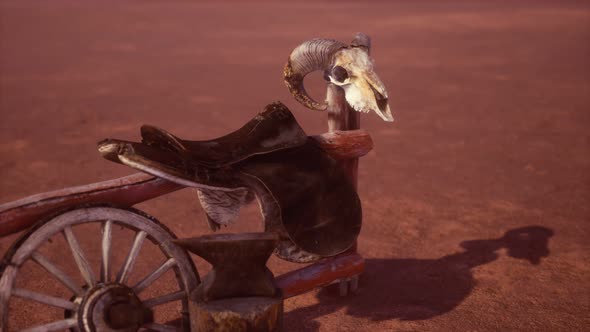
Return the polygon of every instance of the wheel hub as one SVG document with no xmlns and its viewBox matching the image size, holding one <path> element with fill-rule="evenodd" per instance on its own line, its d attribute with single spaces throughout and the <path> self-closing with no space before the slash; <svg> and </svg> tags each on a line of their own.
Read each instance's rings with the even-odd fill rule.
<svg viewBox="0 0 590 332">
<path fill-rule="evenodd" d="M 137 331 L 139 327 L 148 322 L 153 321 L 153 313 L 142 305 L 140 300 L 132 289 L 124 285 L 114 283 L 112 284 L 99 284 L 95 286 L 88 291 L 83 299 L 78 312 L 78 317 L 80 329 L 84 331 L 109 331 L 126 332 Z"/>
</svg>

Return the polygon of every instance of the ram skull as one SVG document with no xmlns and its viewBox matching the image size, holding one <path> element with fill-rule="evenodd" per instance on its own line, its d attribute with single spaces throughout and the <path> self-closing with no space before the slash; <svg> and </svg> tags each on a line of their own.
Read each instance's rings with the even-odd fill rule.
<svg viewBox="0 0 590 332">
<path fill-rule="evenodd" d="M 355 111 L 368 113 L 372 111 L 376 113 L 384 120 L 389 122 L 394 121 L 388 103 L 388 95 L 385 87 L 375 72 L 373 62 L 369 55 L 370 45 L 370 39 L 366 34 L 358 33 L 350 45 L 334 40 L 326 39 L 314 39 L 303 43 L 294 49 L 290 56 L 284 71 L 284 77 L 287 86 L 298 102 L 311 109 L 322 111 L 327 109 L 327 104 L 317 102 L 306 92 L 303 82 L 306 75 L 312 72 L 320 70 L 324 72 L 324 78 L 331 83 L 341 87 L 344 91 L 347 102 Z"/>
</svg>

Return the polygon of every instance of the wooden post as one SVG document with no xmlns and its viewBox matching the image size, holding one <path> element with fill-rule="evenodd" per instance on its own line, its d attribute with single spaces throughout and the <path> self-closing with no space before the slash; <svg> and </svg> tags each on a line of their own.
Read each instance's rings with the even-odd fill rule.
<svg viewBox="0 0 590 332">
<path fill-rule="evenodd" d="M 326 100 L 328 107 L 328 132 L 353 130 L 360 129 L 360 113 L 353 110 L 348 104 L 345 98 L 345 94 L 342 88 L 331 83 L 328 83 Z M 358 158 L 354 158 L 352 159 L 340 161 L 350 177 L 355 188 L 357 188 L 358 176 Z"/>
<path fill-rule="evenodd" d="M 328 132 L 353 130 L 360 129 L 360 113 L 353 110 L 348 104 L 345 98 L 345 93 L 342 88 L 331 83 L 328 83 L 327 90 L 327 97 L 326 97 L 328 116 Z M 350 177 L 353 185 L 355 189 L 358 189 L 358 158 L 339 161 Z M 357 252 L 357 243 L 355 242 L 349 251 L 353 252 Z"/>
</svg>

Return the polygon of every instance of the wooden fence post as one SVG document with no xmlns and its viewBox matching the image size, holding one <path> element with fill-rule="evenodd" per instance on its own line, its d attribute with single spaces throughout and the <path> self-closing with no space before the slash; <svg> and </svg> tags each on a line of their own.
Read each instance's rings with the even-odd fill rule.
<svg viewBox="0 0 590 332">
<path fill-rule="evenodd" d="M 326 97 L 328 116 L 328 128 L 329 132 L 360 129 L 360 113 L 353 110 L 348 104 L 345 98 L 344 90 L 340 87 L 331 83 L 328 83 L 327 90 L 327 97 Z M 351 178 L 351 180 L 355 188 L 357 188 L 358 176 L 358 158 L 354 158 L 352 159 L 344 160 L 340 161 Z"/>
<path fill-rule="evenodd" d="M 353 130 L 360 129 L 360 113 L 355 111 L 350 107 L 345 98 L 345 91 L 340 87 L 331 83 L 328 83 L 326 100 L 327 104 L 328 118 L 328 132 Z M 358 168 L 359 158 L 351 158 L 353 159 L 343 160 L 340 161 L 343 167 L 349 175 L 352 183 L 355 189 L 358 189 Z M 352 252 L 357 252 L 357 242 L 355 242 L 349 251 Z"/>
</svg>

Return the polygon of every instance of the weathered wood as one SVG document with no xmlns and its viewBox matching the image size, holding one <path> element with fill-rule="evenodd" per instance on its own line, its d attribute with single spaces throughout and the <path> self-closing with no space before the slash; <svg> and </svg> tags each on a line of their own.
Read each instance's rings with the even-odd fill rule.
<svg viewBox="0 0 590 332">
<path fill-rule="evenodd" d="M 96 279 L 94 273 L 79 244 L 70 226 L 68 226 L 63 229 L 63 233 L 66 240 L 70 248 L 75 261 L 84 279 L 89 287 L 93 287 L 96 283 Z"/>
<path fill-rule="evenodd" d="M 47 324 L 41 325 L 21 331 L 22 332 L 41 332 L 58 331 L 66 329 L 75 327 L 78 323 L 76 319 L 72 318 L 69 319 L 68 319 L 52 322 Z"/>
<path fill-rule="evenodd" d="M 364 271 L 365 263 L 363 258 L 357 252 L 350 252 L 330 258 L 324 260 L 297 270 L 286 273 L 276 278 L 277 287 L 282 288 L 283 297 L 287 298 L 302 294 L 312 290 L 316 288 L 330 284 L 335 280 L 343 279 L 358 275 Z"/>
<path fill-rule="evenodd" d="M 349 282 L 350 284 L 350 291 L 354 294 L 358 292 L 358 286 L 359 278 L 358 276 L 355 276 L 351 277 Z"/>
<path fill-rule="evenodd" d="M 143 305 L 148 308 L 164 304 L 171 302 L 180 300 L 186 297 L 186 291 L 181 290 L 173 293 L 167 294 L 153 298 L 147 300 L 143 302 Z"/>
<path fill-rule="evenodd" d="M 77 306 L 75 303 L 59 298 L 39 293 L 25 289 L 19 288 L 14 288 L 12 291 L 12 296 L 14 296 L 45 304 L 51 306 L 57 307 L 69 310 L 75 310 Z"/>
<path fill-rule="evenodd" d="M 133 268 L 136 259 L 147 235 L 146 231 L 139 231 L 136 235 L 134 239 L 133 243 L 126 258 L 125 262 L 117 276 L 117 282 L 119 283 L 126 284 L 129 276 Z"/>
<path fill-rule="evenodd" d="M 161 276 L 171 268 L 176 265 L 176 261 L 174 258 L 170 258 L 145 277 L 134 286 L 132 288 L 137 295 L 150 285 Z"/>
<path fill-rule="evenodd" d="M 64 272 L 46 258 L 39 253 L 36 252 L 32 254 L 32 259 L 50 273 L 77 296 L 83 296 L 83 291 L 79 285 Z"/>
<path fill-rule="evenodd" d="M 101 281 L 106 282 L 110 281 L 111 264 L 110 257 L 111 253 L 112 237 L 112 220 L 107 220 L 102 226 L 101 256 Z"/>
<path fill-rule="evenodd" d="M 339 295 L 342 297 L 347 295 L 348 293 L 348 283 L 346 279 L 340 279 L 338 283 L 339 283 Z"/>
<path fill-rule="evenodd" d="M 244 297 L 242 298 L 235 298 L 212 301 L 207 303 L 191 301 L 189 305 L 191 320 L 191 331 L 226 331 L 239 332 L 254 331 L 258 332 L 269 331 L 280 331 L 282 327 L 283 305 L 283 301 L 281 298 L 261 297 Z"/>
<path fill-rule="evenodd" d="M 345 98 L 344 90 L 339 86 L 329 83 L 327 86 L 327 95 L 326 100 L 328 107 L 328 126 L 329 132 L 338 131 L 343 131 L 359 129 L 360 127 L 360 113 L 353 110 L 348 104 Z"/>
<path fill-rule="evenodd" d="M 342 88 L 330 83 L 327 87 L 327 97 L 326 99 L 328 107 L 328 126 L 329 132 L 356 130 L 360 128 L 360 113 L 351 108 L 347 102 L 345 97 L 345 93 Z M 358 169 L 359 161 L 357 157 L 349 160 L 341 160 L 340 163 L 349 176 L 353 185 L 357 190 L 358 186 Z M 356 252 L 356 242 L 351 249 L 352 251 Z"/>
<path fill-rule="evenodd" d="M 13 265 L 7 265 L 4 270 L 0 278 L 0 332 L 8 332 L 8 325 L 9 307 L 8 302 L 11 296 L 12 291 L 17 275 L 18 271 L 18 267 Z"/>
<path fill-rule="evenodd" d="M 321 148 L 329 154 L 332 158 L 342 160 L 352 159 L 362 157 L 372 150 L 373 144 L 371 137 L 365 130 L 359 129 L 355 130 L 342 131 L 338 130 L 311 137 L 318 142 Z"/>
<path fill-rule="evenodd" d="M 353 110 L 346 101 L 344 91 L 342 88 L 330 83 L 327 88 L 327 96 L 328 126 L 329 132 L 355 130 L 360 128 L 360 113 Z M 351 178 L 353 185 L 357 188 L 358 158 L 353 158 L 349 160 L 342 160 L 341 162 L 342 166 L 347 172 Z"/>
<path fill-rule="evenodd" d="M 50 213 L 71 206 L 98 202 L 111 203 L 120 206 L 129 206 L 184 188 L 177 184 L 142 173 L 136 174 L 117 179 L 80 186 L 67 188 L 31 196 L 12 202 L 0 205 L 0 236 L 4 236 L 24 230 Z"/>
</svg>

